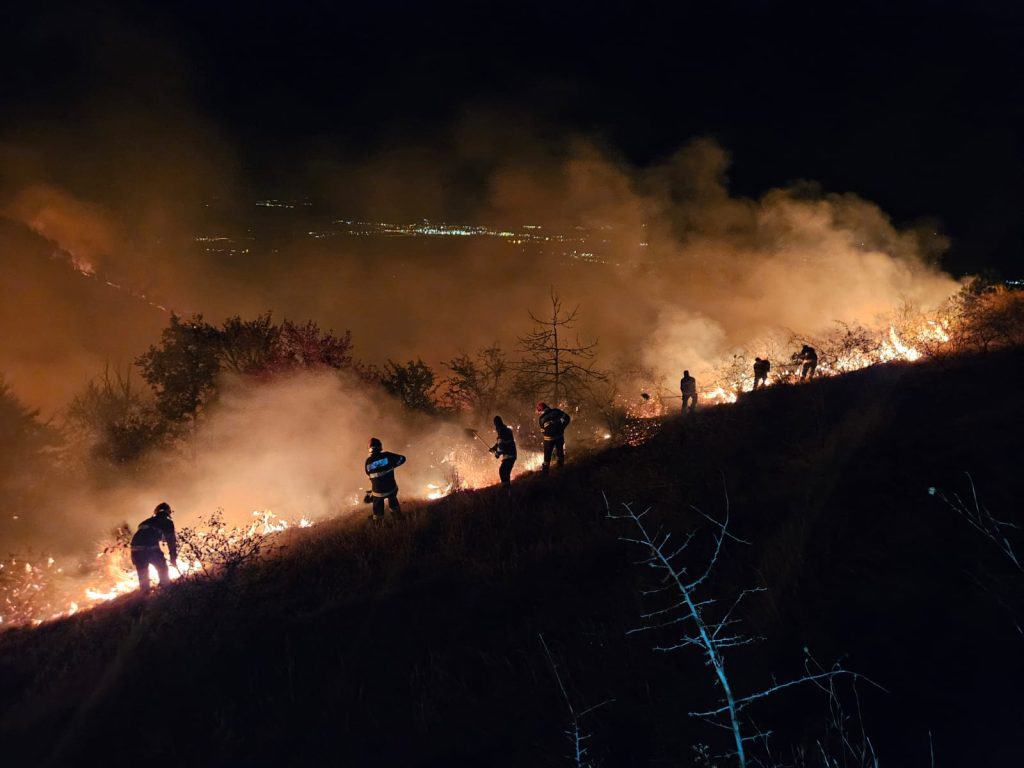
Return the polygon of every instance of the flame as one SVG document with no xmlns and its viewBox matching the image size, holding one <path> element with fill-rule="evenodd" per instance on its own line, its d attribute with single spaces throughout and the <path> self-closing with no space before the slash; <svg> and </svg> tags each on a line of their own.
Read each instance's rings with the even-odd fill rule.
<svg viewBox="0 0 1024 768">
<path fill-rule="evenodd" d="M 903 360 L 911 362 L 917 361 L 921 358 L 921 354 L 916 348 L 906 345 L 899 337 L 894 326 L 890 324 L 887 342 L 883 340 L 880 356 L 880 360 L 884 362 L 894 360 Z"/>
<path fill-rule="evenodd" d="M 421 497 L 430 500 L 440 499 L 458 490 L 476 490 L 496 485 L 500 482 L 498 475 L 498 465 L 494 457 L 474 448 L 470 445 L 453 449 L 438 462 L 444 470 L 445 477 L 426 483 Z M 543 461 L 543 455 L 541 451 L 519 450 L 517 461 L 513 471 L 513 478 L 522 473 L 539 470 Z"/>
<path fill-rule="evenodd" d="M 707 390 L 702 393 L 702 398 L 704 402 L 709 402 L 714 404 L 729 403 L 734 403 L 738 400 L 738 395 L 736 391 L 728 391 L 721 386 L 717 386 L 710 390 Z"/>
<path fill-rule="evenodd" d="M 944 320 L 935 321 L 930 319 L 921 330 L 921 334 L 924 339 L 941 343 L 947 343 L 951 340 L 947 332 L 948 322 Z"/>
<path fill-rule="evenodd" d="M 97 554 L 87 576 L 79 576 L 80 570 L 61 568 L 51 556 L 37 562 L 12 557 L 0 563 L 0 625 L 28 624 L 37 625 L 47 620 L 69 616 L 136 590 L 139 584 L 125 539 L 102 548 Z M 886 332 L 858 336 L 855 344 L 829 349 L 820 348 L 816 376 L 833 376 L 890 361 L 916 362 L 940 350 L 950 339 L 945 320 L 919 319 L 915 322 L 890 323 Z M 490 487 L 499 482 L 496 462 L 492 456 L 471 443 L 455 447 L 436 462 L 439 477 L 425 486 L 421 496 L 432 501 L 460 490 Z M 628 418 L 616 437 L 633 446 L 645 443 L 659 427 L 665 414 L 678 410 L 678 396 L 652 397 L 644 392 L 641 402 L 616 401 Z M 741 356 L 735 358 L 732 365 L 700 391 L 700 404 L 712 406 L 736 402 L 740 392 L 750 392 L 754 377 Z M 315 523 L 306 517 L 291 522 L 267 510 L 252 510 L 250 523 L 241 530 L 240 536 L 273 536 L 292 527 L 309 528 Z M 777 362 L 767 385 L 799 381 L 800 363 Z M 520 451 L 514 475 L 539 470 L 543 459 L 541 451 Z M 181 557 L 169 574 L 173 581 L 205 570 L 202 562 Z M 591 433 L 597 444 L 612 440 L 613 432 L 602 425 Z"/>
<path fill-rule="evenodd" d="M 448 495 L 452 491 L 454 484 L 450 483 L 444 486 L 436 483 L 428 483 L 426 498 L 430 500 L 438 499 Z"/>
<path fill-rule="evenodd" d="M 68 576 L 51 556 L 36 564 L 13 557 L 8 562 L 0 562 L 0 625 L 40 624 L 47 621 L 73 615 L 137 590 L 138 580 L 126 539 L 103 547 L 96 555 L 88 576 Z M 271 536 L 292 527 L 308 528 L 316 524 L 304 515 L 296 521 L 280 518 L 270 510 L 254 510 L 251 514 L 253 519 L 242 531 L 243 536 Z M 179 555 L 178 562 L 169 567 L 169 576 L 172 581 L 203 571 L 203 562 Z M 150 566 L 150 579 L 155 583 L 158 578 L 154 567 Z M 75 574 L 79 569 L 70 569 Z"/>
<path fill-rule="evenodd" d="M 862 345 L 854 344 L 837 352 L 824 349 L 825 343 L 818 350 L 819 360 L 813 377 L 827 377 L 855 371 L 877 364 L 896 361 L 917 362 L 941 350 L 942 346 L 950 341 L 947 320 L 918 318 L 914 321 L 901 323 L 902 330 L 898 330 L 896 323 L 890 323 L 884 332 L 869 334 Z M 731 369 L 726 373 L 720 373 L 720 378 L 702 389 L 700 393 L 700 404 L 711 405 L 736 402 L 740 393 L 752 391 L 754 382 L 752 371 Z M 781 383 L 799 382 L 802 364 L 795 361 L 783 362 L 775 361 L 766 386 Z"/>
<path fill-rule="evenodd" d="M 73 269 L 85 276 L 90 277 L 94 276 L 96 272 L 96 267 L 90 260 L 73 252 L 69 252 L 69 262 Z"/>
</svg>

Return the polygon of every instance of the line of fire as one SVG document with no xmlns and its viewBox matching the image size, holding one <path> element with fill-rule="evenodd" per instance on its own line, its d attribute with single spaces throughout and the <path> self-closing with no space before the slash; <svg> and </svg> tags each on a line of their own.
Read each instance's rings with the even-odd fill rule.
<svg viewBox="0 0 1024 768">
<path fill-rule="evenodd" d="M 4 766 L 132 768 L 150 762 L 217 768 L 305 766 L 707 768 L 1004 768 L 1019 765 L 1024 724 L 1024 387 L 1024 4 L 994 0 L 631 2 L 154 2 L 5 3 L 0 30 L 0 760 Z"/>
<path fill-rule="evenodd" d="M 628 391 L 613 372 L 600 370 L 592 363 L 595 345 L 581 345 L 572 333 L 579 307 L 566 308 L 553 292 L 545 316 L 529 315 L 536 330 L 519 349 L 526 357 L 515 361 L 496 346 L 446 363 L 451 376 L 443 381 L 422 360 L 389 364 L 382 370 L 353 361 L 349 353 L 350 339 L 323 332 L 313 323 L 276 325 L 269 314 L 252 321 L 232 320 L 217 328 L 200 320 L 172 319 L 162 350 L 153 346 L 141 365 L 159 366 L 162 355 L 181 353 L 173 345 L 192 344 L 204 337 L 211 340 L 210 356 L 244 361 L 233 370 L 258 386 L 277 376 L 287 378 L 298 370 L 337 371 L 374 396 L 394 399 L 415 418 L 443 424 L 448 438 L 416 458 L 426 466 L 427 481 L 405 493 L 413 499 L 430 500 L 499 483 L 495 462 L 484 446 L 482 417 L 496 408 L 519 416 L 510 422 L 521 446 L 515 477 L 537 473 L 543 461 L 542 438 L 528 407 L 533 398 L 546 395 L 576 418 L 567 443 L 571 454 L 587 454 L 614 445 L 640 446 L 680 412 L 684 395 L 653 379 L 626 377 Z M 689 413 L 732 404 L 766 387 L 797 386 L 816 377 L 832 377 L 887 363 L 913 363 L 1021 343 L 1024 296 L 1011 285 L 991 285 L 974 279 L 928 313 L 909 306 L 897 307 L 877 326 L 837 322 L 833 332 L 812 337 L 795 334 L 771 340 L 760 348 L 735 351 L 717 367 L 699 372 Z M 0 566 L 1 623 L 8 626 L 59 619 L 139 589 L 128 543 L 133 530 L 126 524 L 97 544 L 91 558 L 57 558 L 50 554 L 11 554 Z M 227 524 L 223 517 L 223 499 L 203 499 L 200 512 L 211 516 L 188 531 L 189 545 L 170 570 L 171 580 L 209 574 L 217 565 L 204 562 L 204 553 L 219 546 L 235 547 L 294 528 L 312 528 L 325 514 L 321 507 L 289 516 L 268 508 L 245 510 L 242 522 Z M 123 459 L 138 431 L 161 432 L 145 419 L 159 418 L 156 409 L 147 412 L 142 393 L 132 389 L 131 372 L 108 371 L 72 404 L 72 414 L 108 433 L 96 450 Z M 346 497 L 332 500 L 327 516 L 362 514 L 363 489 L 354 487 Z M 187 429 L 199 430 L 215 384 L 211 376 L 208 393 L 195 392 Z M 170 399 L 170 383 L 148 375 L 157 398 Z M 71 259 L 68 263 L 84 278 L 95 278 L 94 271 Z M 804 351 L 816 355 L 809 379 Z M 162 496 L 159 486 L 146 489 L 153 499 Z M 9 511 L 12 521 L 23 519 L 25 511 Z M 107 289 L 126 291 L 122 286 L 104 280 Z M 125 445 L 112 444 L 108 435 L 116 433 Z M 376 424 L 369 420 L 364 429 L 373 433 Z M 559 331 L 572 342 L 559 342 Z M 95 425 L 96 418 L 112 420 Z"/>
</svg>

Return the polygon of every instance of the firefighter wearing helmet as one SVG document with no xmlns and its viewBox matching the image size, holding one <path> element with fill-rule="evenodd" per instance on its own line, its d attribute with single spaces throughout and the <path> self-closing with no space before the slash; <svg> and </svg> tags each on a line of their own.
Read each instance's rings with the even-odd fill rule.
<svg viewBox="0 0 1024 768">
<path fill-rule="evenodd" d="M 812 380 L 815 374 L 818 361 L 818 357 L 815 349 L 811 346 L 804 344 L 800 352 L 794 355 L 794 360 L 802 365 L 800 380 Z"/>
<path fill-rule="evenodd" d="M 771 368 L 771 364 L 769 360 L 756 357 L 753 365 L 754 381 L 753 390 L 767 386 L 767 380 L 769 372 Z"/>
<path fill-rule="evenodd" d="M 514 432 L 505 424 L 500 415 L 495 415 L 493 421 L 496 432 L 496 442 L 489 450 L 501 462 L 499 466 L 499 479 L 506 494 L 511 496 L 511 472 L 517 458 L 517 450 Z"/>
<path fill-rule="evenodd" d="M 402 519 L 402 514 L 398 496 L 398 488 L 395 476 L 395 470 L 407 461 L 405 456 L 389 452 L 383 451 L 382 444 L 378 438 L 374 437 L 369 440 L 369 454 L 365 462 L 365 472 L 371 483 L 371 489 L 367 496 L 372 505 L 372 518 L 375 523 L 382 523 L 384 518 L 385 501 L 390 509 L 393 519 Z"/>
<path fill-rule="evenodd" d="M 560 409 L 551 407 L 543 402 L 539 402 L 536 407 L 539 418 L 539 423 L 543 437 L 543 452 L 542 475 L 548 475 L 552 454 L 556 460 L 556 467 L 561 468 L 564 462 L 564 432 L 571 420 L 570 416 Z"/>
<path fill-rule="evenodd" d="M 156 505 L 153 515 L 140 523 L 130 542 L 132 563 L 136 568 L 142 595 L 148 594 L 151 588 L 149 569 L 151 565 L 155 568 L 161 586 L 167 586 L 170 582 L 167 559 L 160 547 L 161 541 L 167 544 L 172 564 L 177 564 L 177 543 L 175 529 L 171 516 L 173 511 L 168 503 L 164 502 Z"/>
<path fill-rule="evenodd" d="M 682 412 L 685 414 L 694 412 L 696 410 L 698 398 L 697 387 L 695 378 L 691 376 L 688 370 L 684 370 L 683 376 L 680 381 L 680 388 L 682 400 Z"/>
</svg>

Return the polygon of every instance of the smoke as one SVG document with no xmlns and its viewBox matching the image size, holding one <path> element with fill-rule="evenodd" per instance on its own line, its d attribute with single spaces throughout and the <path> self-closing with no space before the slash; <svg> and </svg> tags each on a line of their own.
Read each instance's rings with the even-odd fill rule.
<svg viewBox="0 0 1024 768">
<path fill-rule="evenodd" d="M 163 125 L 160 114 L 98 116 L 73 137 L 48 134 L 42 147 L 4 147 L 10 162 L 0 192 L 0 256 L 9 298 L 0 308 L 0 367 L 19 398 L 58 420 L 70 397 L 109 362 L 127 365 L 157 339 L 169 311 L 200 312 L 212 320 L 273 310 L 278 318 L 314 319 L 324 328 L 352 329 L 357 356 L 369 362 L 420 357 L 435 365 L 455 354 L 500 342 L 510 351 L 529 325 L 527 310 L 542 312 L 553 285 L 568 306 L 580 304 L 580 336 L 599 339 L 599 365 L 618 370 L 643 369 L 672 390 L 684 368 L 705 379 L 734 351 L 791 333 L 818 334 L 837 320 L 873 323 L 905 301 L 933 307 L 958 287 L 936 264 L 947 243 L 934 226 L 897 226 L 877 206 L 851 193 L 834 194 L 804 182 L 745 199 L 729 193 L 729 153 L 710 139 L 693 140 L 659 164 L 636 168 L 593 138 L 540 139 L 492 119 L 466 118 L 446 138 L 427 144 L 413 137 L 368 159 L 324 159 L 329 150 L 317 146 L 303 172 L 283 186 L 310 189 L 330 212 L 316 221 L 300 210 L 269 220 L 235 172 L 234 151 L 188 109 L 175 107 L 173 125 Z M 178 455 L 160 458 L 133 477 L 95 478 L 69 474 L 68 486 L 53 489 L 51 509 L 60 507 L 67 543 L 91 539 L 110 523 L 141 516 L 165 498 L 190 517 L 223 506 L 232 516 L 267 507 L 284 514 L 322 514 L 347 508 L 364 481 L 360 464 L 371 433 L 412 458 L 401 481 L 418 490 L 445 477 L 441 459 L 464 440 L 456 428 L 414 422 L 394 404 L 336 376 L 309 376 L 261 384 L 229 383 L 217 408 Z M 330 230 L 335 217 L 416 222 L 426 215 L 514 230 L 530 224 L 553 236 L 587 236 L 578 246 L 555 239 L 542 247 L 522 247 L 501 238 L 367 239 L 309 235 Z M 230 236 L 233 249 L 207 248 L 197 237 Z M 594 251 L 591 259 L 573 258 L 572 249 Z"/>
<path fill-rule="evenodd" d="M 424 417 L 410 417 L 396 401 L 372 396 L 364 384 L 349 375 L 332 371 L 299 374 L 256 386 L 243 379 L 226 380 L 215 413 L 187 440 L 181 450 L 148 463 L 139 476 L 110 488 L 97 487 L 85 497 L 96 496 L 95 517 L 108 525 L 145 514 L 158 502 L 167 499 L 178 512 L 178 520 L 189 523 L 222 507 L 230 520 L 244 520 L 251 511 L 268 509 L 285 519 L 318 518 L 363 507 L 361 490 L 369 487 L 362 465 L 370 435 L 382 439 L 386 450 L 409 455 L 409 463 L 398 472 L 403 497 L 422 498 L 429 483 L 442 484 L 452 469 L 444 465 L 444 458 L 466 439 L 457 425 L 439 425 Z"/>
<path fill-rule="evenodd" d="M 293 221 L 238 228 L 229 217 L 203 219 L 178 202 L 162 202 L 153 187 L 151 170 L 139 181 L 140 197 L 155 201 L 141 207 L 86 200 L 54 185 L 30 184 L 16 191 L 0 211 L 47 240 L 79 274 L 101 275 L 85 306 L 75 307 L 37 287 L 36 306 L 60 306 L 53 314 L 102 314 L 119 293 L 136 297 L 138 321 L 152 333 L 155 304 L 182 313 L 201 312 L 212 319 L 273 309 L 280 316 L 316 319 L 322 326 L 352 330 L 360 355 L 371 362 L 419 356 L 435 364 L 459 352 L 499 342 L 511 347 L 526 327 L 526 310 L 541 310 L 552 285 L 570 305 L 581 304 L 581 334 L 600 339 L 603 357 L 650 367 L 668 382 L 681 366 L 710 366 L 729 351 L 776 332 L 818 333 L 837 320 L 871 323 L 906 300 L 926 307 L 938 303 L 957 287 L 935 264 L 946 243 L 933 226 L 897 227 L 875 205 L 852 194 L 828 194 L 807 183 L 769 191 L 755 200 L 730 195 L 727 184 L 728 154 L 711 140 L 694 140 L 654 167 L 633 168 L 593 142 L 570 140 L 560 158 L 524 150 L 517 155 L 485 158 L 487 142 L 478 137 L 467 156 L 412 149 L 359 163 L 346 172 L 334 164 L 334 181 L 316 180 L 327 199 L 336 199 L 330 188 L 388 189 L 387 215 L 397 224 L 418 221 L 442 199 L 466 221 L 501 228 L 535 225 L 556 236 L 584 231 L 599 264 L 567 257 L 572 247 L 555 242 L 544 248 L 516 247 L 497 238 L 365 241 L 354 238 L 309 236 L 313 228 L 331 234 L 330 215 L 310 224 L 297 213 Z M 53 329 L 29 326 L 23 346 L 48 343 Z M 234 250 L 203 247 L 195 237 L 231 236 Z M 141 351 L 137 336 L 116 351 L 128 361 Z M 14 316 L 2 330 L 25 337 L 26 325 Z M 20 376 L 12 375 L 15 390 L 26 395 Z M 332 210 L 335 218 L 367 213 Z M 68 378 L 58 363 L 50 377 Z M 439 189 L 432 203 L 426 187 Z"/>
</svg>

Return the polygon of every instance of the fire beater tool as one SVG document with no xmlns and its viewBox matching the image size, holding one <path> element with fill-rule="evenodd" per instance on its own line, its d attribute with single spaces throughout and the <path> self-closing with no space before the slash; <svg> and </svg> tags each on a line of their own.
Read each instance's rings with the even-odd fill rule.
<svg viewBox="0 0 1024 768">
<path fill-rule="evenodd" d="M 467 428 L 464 430 L 467 435 L 470 435 L 481 443 L 490 454 L 491 452 L 491 447 L 481 438 L 476 430 L 471 428 Z"/>
</svg>

